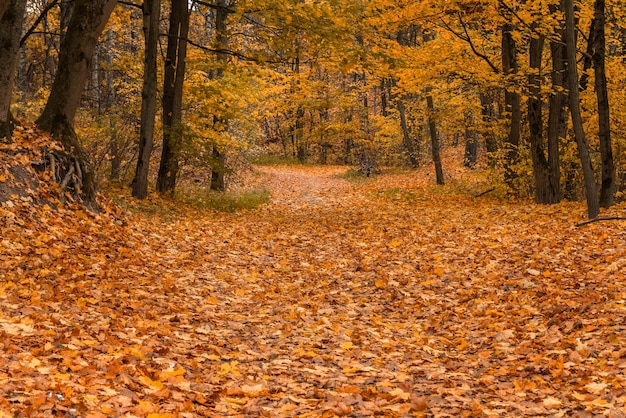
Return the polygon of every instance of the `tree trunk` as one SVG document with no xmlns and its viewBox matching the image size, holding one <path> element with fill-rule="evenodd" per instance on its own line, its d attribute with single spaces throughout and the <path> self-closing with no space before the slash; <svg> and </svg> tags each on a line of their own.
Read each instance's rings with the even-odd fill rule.
<svg viewBox="0 0 626 418">
<path fill-rule="evenodd" d="M 492 130 L 492 124 L 495 120 L 493 106 L 494 108 L 494 102 L 492 93 L 481 93 L 480 96 L 482 123 L 482 134 L 484 138 L 488 162 L 491 167 L 495 166 L 496 160 L 495 156 L 498 150 L 497 142 Z"/>
<path fill-rule="evenodd" d="M 435 167 L 436 175 L 436 182 L 439 186 L 444 184 L 444 178 L 440 153 L 439 141 L 437 133 L 436 122 L 434 111 L 434 107 L 432 95 L 428 95 L 426 99 L 427 99 L 427 107 L 429 112 L 428 119 L 429 128 L 431 140 L 432 155 L 433 161 Z"/>
<path fill-rule="evenodd" d="M 149 164 L 153 146 L 153 139 L 157 106 L 157 53 L 159 33 L 160 7 L 161 0 L 145 0 L 143 6 L 143 28 L 145 36 L 145 50 L 142 95 L 141 120 L 139 144 L 139 151 L 132 191 L 132 195 L 140 199 L 146 198 L 148 190 L 148 184 Z"/>
<path fill-rule="evenodd" d="M 228 48 L 228 41 L 226 21 L 230 13 L 229 8 L 230 5 L 228 0 L 218 0 L 216 5 L 215 14 L 215 40 L 214 44 L 216 51 L 222 51 Z M 225 151 L 220 149 L 218 144 L 214 144 L 212 152 L 213 156 L 210 189 L 218 191 L 226 191 L 226 156 Z M 214 78 L 218 78 L 223 77 L 227 62 L 227 58 L 226 54 L 222 52 L 217 53 L 218 68 Z M 216 117 L 213 124 L 214 128 L 219 126 L 220 131 L 227 131 L 229 126 L 229 122 L 226 118 L 220 117 Z"/>
<path fill-rule="evenodd" d="M 538 204 L 549 204 L 558 203 L 560 193 L 558 188 L 554 189 L 552 179 L 554 175 L 548 160 L 546 157 L 543 134 L 543 118 L 542 114 L 543 104 L 541 97 L 541 69 L 544 41 L 544 36 L 539 36 L 531 38 L 529 47 L 530 63 L 529 63 L 531 70 L 528 76 L 529 92 L 528 105 L 529 139 L 535 186 L 535 199 Z"/>
<path fill-rule="evenodd" d="M 588 48 L 587 52 L 593 63 L 595 79 L 595 89 L 598 103 L 599 139 L 599 145 L 601 157 L 601 174 L 600 207 L 609 207 L 613 205 L 616 186 L 616 178 L 615 167 L 613 159 L 610 126 L 610 113 L 605 66 L 606 47 L 605 32 L 606 19 L 605 14 L 605 0 L 595 0 L 594 5 L 594 17 L 591 25 Z"/>
<path fill-rule="evenodd" d="M 5 11 L 7 10 L 10 4 L 10 1 L 4 0 L 0 2 L 0 19 L 1 21 L 4 16 Z"/>
<path fill-rule="evenodd" d="M 173 193 L 179 168 L 179 150 L 182 137 L 182 100 L 186 58 L 187 38 L 189 26 L 189 13 L 187 0 L 173 0 L 168 35 L 168 44 L 165 62 L 163 97 L 163 147 L 157 181 L 157 191 L 161 193 Z"/>
<path fill-rule="evenodd" d="M 415 168 L 419 167 L 419 156 L 415 146 L 414 141 L 411 137 L 407 122 L 406 109 L 402 98 L 398 98 L 396 101 L 396 106 L 398 110 L 400 118 L 400 123 L 403 135 L 403 142 L 409 161 L 411 167 Z"/>
<path fill-rule="evenodd" d="M 566 42 L 568 71 L 569 104 L 573 127 L 579 156 L 583 171 L 586 198 L 588 207 L 588 216 L 591 220 L 599 215 L 599 203 L 596 188 L 594 173 L 585 137 L 580 109 L 579 84 L 576 55 L 576 29 L 574 10 L 574 0 L 564 0 L 566 21 Z"/>
<path fill-rule="evenodd" d="M 547 132 L 548 148 L 548 163 L 551 175 L 550 177 L 551 189 L 555 191 L 555 196 L 558 202 L 562 199 L 563 194 L 560 179 L 561 174 L 560 159 L 560 141 L 566 137 L 567 125 L 567 117 L 566 108 L 567 98 L 564 92 L 566 87 L 566 52 L 564 44 L 565 39 L 563 31 L 559 34 L 563 40 L 562 43 L 551 39 L 550 44 L 552 65 L 551 82 L 551 92 L 549 98 L 549 108 Z M 554 14 L 559 8 L 555 6 L 552 10 Z"/>
<path fill-rule="evenodd" d="M 477 161 L 478 142 L 477 133 L 474 124 L 474 118 L 472 112 L 468 111 L 465 115 L 465 145 L 464 158 L 463 162 L 464 166 L 470 168 L 474 168 Z"/>
<path fill-rule="evenodd" d="M 519 161 L 519 153 L 518 149 L 520 141 L 521 119 L 521 113 L 520 94 L 514 90 L 515 83 L 511 82 L 510 77 L 518 73 L 517 48 L 512 32 L 515 26 L 508 23 L 503 25 L 502 30 L 502 67 L 505 77 L 507 77 L 505 95 L 505 110 L 510 117 L 509 132 L 506 143 L 505 181 L 512 189 L 516 188 L 514 181 L 517 176 L 514 167 Z"/>
<path fill-rule="evenodd" d="M 77 137 L 74 128 L 74 121 L 94 53 L 98 39 L 118 0 L 76 0 L 71 18 L 59 54 L 59 64 L 47 103 L 36 123 L 42 129 L 49 132 L 62 143 L 71 160 L 70 166 L 75 166 L 76 180 L 73 185 L 74 192 L 82 198 L 88 206 L 95 207 L 95 176 L 87 155 Z"/>
<path fill-rule="evenodd" d="M 26 0 L 5 0 L 1 8 L 0 21 L 0 141 L 4 138 L 10 141 L 13 129 L 13 121 L 10 110 L 11 99 L 15 80 L 16 68 L 19 52 L 19 46 L 26 7 Z"/>
</svg>

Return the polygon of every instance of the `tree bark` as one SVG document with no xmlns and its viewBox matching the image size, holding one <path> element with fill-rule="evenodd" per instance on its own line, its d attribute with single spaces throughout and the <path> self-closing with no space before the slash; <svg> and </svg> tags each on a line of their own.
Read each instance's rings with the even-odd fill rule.
<svg viewBox="0 0 626 418">
<path fill-rule="evenodd" d="M 543 102 L 541 98 L 541 76 L 544 36 L 539 35 L 530 40 L 529 54 L 530 56 L 530 71 L 528 77 L 529 90 L 528 107 L 529 137 L 531 155 L 535 185 L 535 199 L 538 204 L 551 204 L 559 202 L 560 194 L 559 188 L 555 189 L 553 180 L 556 174 L 552 172 L 551 165 L 546 157 L 543 133 L 544 129 L 542 112 L 543 106 Z"/>
<path fill-rule="evenodd" d="M 94 172 L 87 156 L 74 130 L 74 121 L 93 56 L 98 39 L 118 0 L 76 0 L 71 18 L 68 25 L 67 32 L 61 45 L 59 56 L 59 64 L 47 103 L 42 113 L 36 122 L 41 129 L 49 132 L 63 144 L 65 150 L 78 166 L 81 176 L 75 184 L 75 191 L 85 202 L 89 206 L 95 206 L 95 179 Z"/>
<path fill-rule="evenodd" d="M 566 111 L 567 97 L 565 93 L 566 89 L 566 60 L 565 39 L 563 31 L 559 31 L 562 42 L 551 40 L 550 45 L 552 65 L 551 80 L 551 91 L 549 99 L 547 134 L 548 146 L 548 164 L 550 168 L 551 178 L 550 176 L 551 189 L 555 191 L 555 196 L 558 201 L 562 200 L 563 194 L 560 179 L 561 174 L 560 159 L 560 142 L 566 137 L 567 125 L 567 115 Z M 550 9 L 554 14 L 558 9 L 557 5 Z"/>
<path fill-rule="evenodd" d="M 407 121 L 406 110 L 405 105 L 402 98 L 398 98 L 396 101 L 396 106 L 399 112 L 401 129 L 403 134 L 403 142 L 409 161 L 411 168 L 419 168 L 419 154 L 416 149 L 414 141 L 410 134 L 410 132 Z"/>
<path fill-rule="evenodd" d="M 597 194 L 594 173 L 585 137 L 580 109 L 579 84 L 576 55 L 576 29 L 574 10 L 574 0 L 564 0 L 566 21 L 566 42 L 568 70 L 569 106 L 578 152 L 582 167 L 584 179 L 585 191 L 588 208 L 588 217 L 591 219 L 597 217 L 599 213 L 599 202 Z"/>
<path fill-rule="evenodd" d="M 510 117 L 509 132 L 506 143 L 505 182 L 513 189 L 515 189 L 514 181 L 517 175 L 513 166 L 519 162 L 519 150 L 521 123 L 521 106 L 520 94 L 514 88 L 515 83 L 511 82 L 510 78 L 518 73 L 517 50 L 517 46 L 512 34 L 514 27 L 511 23 L 507 23 L 502 26 L 502 67 L 505 77 L 507 77 L 505 95 L 505 110 Z"/>
<path fill-rule="evenodd" d="M 19 46 L 26 7 L 26 0 L 7 0 L 2 3 L 0 17 L 0 141 L 4 138 L 10 141 L 13 129 L 13 119 L 10 111 L 10 107 L 13 89 L 15 82 L 16 67 L 19 53 Z"/>
<path fill-rule="evenodd" d="M 444 178 L 440 153 L 439 141 L 438 138 L 436 124 L 436 120 L 434 114 L 434 108 L 433 99 L 431 95 L 426 96 L 427 102 L 427 107 L 429 111 L 428 120 L 431 142 L 432 156 L 436 174 L 436 182 L 439 186 L 444 184 Z"/>
<path fill-rule="evenodd" d="M 227 50 L 228 45 L 228 41 L 226 21 L 230 13 L 229 6 L 230 8 L 229 0 L 218 0 L 216 5 L 215 14 L 215 49 L 219 51 Z M 226 158 L 225 151 L 219 148 L 218 144 L 213 144 L 213 153 L 210 190 L 226 191 Z M 219 78 L 223 76 L 227 62 L 227 56 L 222 52 L 217 52 L 217 60 L 219 65 L 214 78 Z M 214 119 L 214 127 L 219 126 L 220 130 L 224 131 L 228 130 L 229 121 L 224 118 L 220 117 Z"/>
<path fill-rule="evenodd" d="M 478 141 L 477 133 L 474 124 L 474 117 L 472 111 L 467 111 L 465 115 L 465 147 L 463 163 L 464 166 L 470 168 L 474 168 L 477 161 Z"/>
<path fill-rule="evenodd" d="M 187 0 L 172 0 L 172 6 L 168 36 L 168 43 L 165 64 L 163 96 L 163 147 L 157 181 L 157 191 L 161 193 L 174 193 L 179 166 L 179 150 L 182 138 L 182 100 L 186 58 L 187 38 L 189 27 L 189 13 Z"/>
<path fill-rule="evenodd" d="M 4 0 L 0 2 L 0 21 L 4 16 L 4 14 L 7 9 L 8 9 L 10 2 L 6 0 Z"/>
<path fill-rule="evenodd" d="M 145 38 L 145 49 L 141 115 L 140 128 L 139 151 L 132 191 L 132 196 L 142 199 L 147 198 L 148 184 L 149 164 L 153 146 L 153 140 L 157 107 L 157 61 L 160 13 L 160 0 L 145 0 L 143 4 L 143 27 Z"/>
<path fill-rule="evenodd" d="M 610 124 L 610 112 L 605 65 L 606 48 L 605 31 L 606 22 L 605 11 L 605 0 L 594 0 L 594 17 L 591 24 L 587 53 L 591 58 L 594 69 L 594 79 L 598 111 L 599 144 L 601 159 L 601 174 L 600 207 L 609 207 L 613 205 L 616 186 L 616 174 L 612 151 Z"/>
<path fill-rule="evenodd" d="M 498 150 L 497 142 L 492 130 L 491 124 L 495 121 L 493 108 L 494 104 L 493 94 L 490 92 L 484 93 L 480 92 L 481 114 L 482 119 L 481 124 L 481 132 L 484 139 L 488 162 L 492 168 L 495 164 L 496 160 L 495 155 Z"/>
</svg>

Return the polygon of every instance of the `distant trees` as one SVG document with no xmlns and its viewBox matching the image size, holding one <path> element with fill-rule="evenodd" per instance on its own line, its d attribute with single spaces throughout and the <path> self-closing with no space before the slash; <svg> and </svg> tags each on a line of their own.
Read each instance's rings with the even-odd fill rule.
<svg viewBox="0 0 626 418">
<path fill-rule="evenodd" d="M 303 161 L 358 163 L 365 173 L 380 164 L 405 164 L 416 167 L 428 153 L 433 157 L 437 182 L 444 182 L 441 152 L 462 142 L 467 167 L 480 167 L 482 151 L 488 152 L 488 163 L 511 193 L 532 193 L 538 203 L 556 203 L 564 197 L 574 199 L 586 196 L 592 215 L 595 204 L 610 207 L 626 171 L 626 158 L 616 150 L 626 148 L 626 135 L 614 126 L 626 126 L 626 107 L 616 98 L 626 87 L 623 54 L 626 29 L 618 17 L 626 13 L 624 3 L 611 4 L 609 14 L 604 0 L 579 0 L 576 29 L 589 37 L 574 37 L 566 48 L 564 12 L 569 0 L 473 2 L 391 2 L 384 0 L 334 2 L 289 0 L 152 0 L 123 2 L 117 9 L 115 0 L 13 0 L 0 3 L 0 134 L 10 133 L 9 99 L 15 85 L 15 114 L 24 117 L 43 108 L 36 122 L 64 143 L 68 165 L 60 177 L 74 179 L 71 186 L 87 199 L 93 199 L 96 171 L 109 158 L 112 173 L 131 183 L 134 197 L 145 198 L 152 180 L 159 192 L 172 193 L 181 176 L 202 177 L 215 191 L 226 188 L 227 155 L 273 152 Z M 110 16 L 111 29 L 97 47 L 98 38 Z M 159 159 L 156 178 L 150 174 L 150 160 Z M 572 91 L 574 69 L 579 74 L 578 93 Z M 9 20 L 25 11 L 26 19 Z M 575 115 L 570 125 L 568 110 Z M 12 78 L 17 66 L 17 84 Z"/>
</svg>

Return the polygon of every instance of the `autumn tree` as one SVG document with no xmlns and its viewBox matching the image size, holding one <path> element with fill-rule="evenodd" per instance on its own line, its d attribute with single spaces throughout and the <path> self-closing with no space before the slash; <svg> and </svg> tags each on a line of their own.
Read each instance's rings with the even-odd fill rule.
<svg viewBox="0 0 626 418">
<path fill-rule="evenodd" d="M 67 184 L 71 182 L 75 191 L 91 206 L 95 201 L 95 175 L 90 162 L 75 132 L 74 121 L 80 102 L 84 86 L 87 79 L 96 43 L 118 0 L 76 0 L 73 9 L 66 33 L 61 44 L 58 68 L 46 106 L 37 121 L 37 125 L 42 129 L 49 132 L 62 143 L 67 154 L 64 158 L 64 166 L 61 178 Z"/>
<path fill-rule="evenodd" d="M 159 35 L 159 25 L 161 0 L 145 0 L 142 7 L 143 15 L 143 25 L 145 44 L 142 98 L 140 124 L 139 150 L 132 192 L 133 196 L 142 199 L 147 196 L 148 186 L 148 174 L 150 158 L 153 146 L 153 139 L 157 106 L 157 58 Z"/>
<path fill-rule="evenodd" d="M 189 31 L 189 6 L 187 0 L 172 0 L 169 24 L 167 51 L 165 61 L 162 108 L 163 136 L 162 150 L 157 182 L 157 191 L 164 193 L 172 193 L 175 187 L 179 168 L 179 157 L 180 147 L 183 136 L 182 105 L 183 97 L 183 88 L 186 68 L 187 38 Z"/>
<path fill-rule="evenodd" d="M 5 138 L 10 139 L 12 133 L 13 123 L 10 107 L 15 77 L 19 46 L 26 6 L 26 0 L 4 0 L 0 9 L 0 139 Z"/>
<path fill-rule="evenodd" d="M 597 194 L 593 168 L 589 152 L 581 114 L 579 88 L 579 81 L 577 65 L 577 59 L 576 38 L 577 26 L 575 20 L 575 15 L 574 0 L 564 0 L 566 23 L 565 30 L 568 68 L 567 77 L 567 83 L 569 91 L 569 105 L 573 128 L 579 156 L 583 171 L 585 191 L 588 209 L 588 215 L 590 219 L 598 216 L 599 212 L 599 203 Z"/>
<path fill-rule="evenodd" d="M 606 23 L 605 0 L 594 0 L 594 12 L 589 31 L 587 53 L 585 57 L 584 71 L 593 65 L 594 73 L 594 84 L 597 100 L 599 148 L 601 157 L 600 207 L 608 207 L 613 205 L 616 185 L 616 175 L 612 149 L 609 98 L 607 86 L 606 65 L 606 40 L 605 29 Z M 581 84 L 586 87 L 586 73 L 581 79 Z"/>
</svg>

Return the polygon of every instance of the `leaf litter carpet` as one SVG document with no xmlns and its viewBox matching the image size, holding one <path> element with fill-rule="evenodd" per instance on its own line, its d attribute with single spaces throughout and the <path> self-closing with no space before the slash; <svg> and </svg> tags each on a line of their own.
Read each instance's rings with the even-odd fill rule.
<svg viewBox="0 0 626 418">
<path fill-rule="evenodd" d="M 170 216 L 130 215 L 110 204 L 97 216 L 74 207 L 53 209 L 21 199 L 0 208 L 0 416 L 167 417 L 265 416 L 270 417 L 386 416 L 391 417 L 570 416 L 626 416 L 626 384 L 626 235 L 624 222 L 599 222 L 576 228 L 585 211 L 580 203 L 549 206 L 509 203 L 434 186 L 424 172 L 390 174 L 356 184 L 337 177 L 345 168 L 264 167 L 254 182 L 272 191 L 272 202 L 256 210 L 227 214 L 185 208 Z"/>
</svg>

